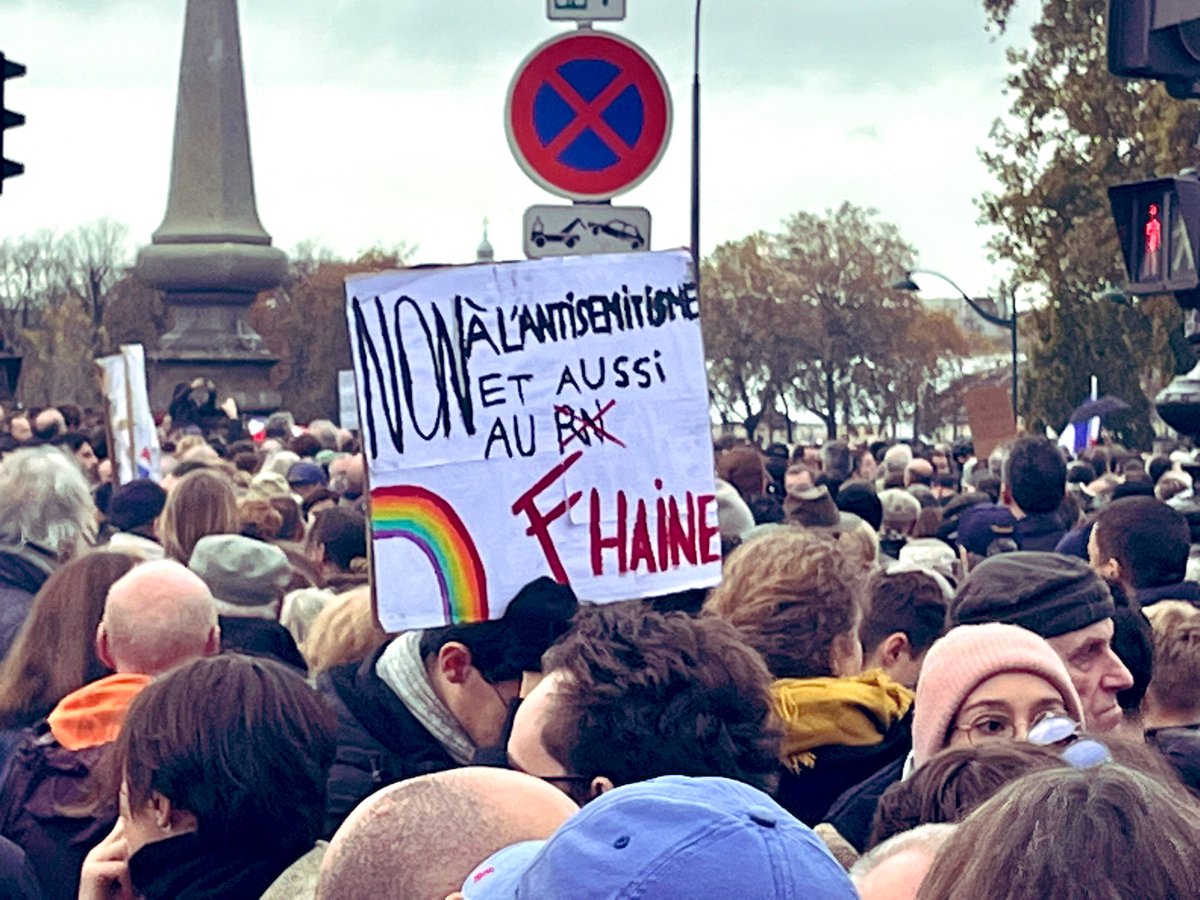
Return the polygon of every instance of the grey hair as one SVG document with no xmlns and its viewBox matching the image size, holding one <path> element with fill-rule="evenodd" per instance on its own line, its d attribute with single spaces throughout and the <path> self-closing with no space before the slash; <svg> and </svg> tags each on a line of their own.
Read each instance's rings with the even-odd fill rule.
<svg viewBox="0 0 1200 900">
<path fill-rule="evenodd" d="M 42 447 L 17 450 L 5 456 L 0 465 L 0 539 L 14 544 L 33 543 L 63 558 L 72 556 L 94 537 L 97 525 L 95 508 L 87 481 L 74 459 L 57 448 Z"/>
<path fill-rule="evenodd" d="M 849 876 L 856 886 L 867 874 L 887 860 L 903 852 L 915 849 L 924 850 L 932 858 L 958 829 L 958 823 L 927 823 L 895 835 L 861 856 L 850 869 Z"/>
<path fill-rule="evenodd" d="M 308 426 L 308 433 L 319 441 L 323 449 L 338 450 L 338 430 L 332 421 L 325 419 L 317 419 L 310 422 Z"/>
</svg>

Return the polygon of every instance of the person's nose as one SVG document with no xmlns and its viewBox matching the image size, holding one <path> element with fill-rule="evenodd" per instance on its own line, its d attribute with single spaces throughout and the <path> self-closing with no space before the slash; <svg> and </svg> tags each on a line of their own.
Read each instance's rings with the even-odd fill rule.
<svg viewBox="0 0 1200 900">
<path fill-rule="evenodd" d="M 1115 692 L 1125 690 L 1133 686 L 1134 680 L 1130 671 L 1110 648 L 1107 652 L 1107 667 L 1101 683 L 1107 688 Z"/>
</svg>

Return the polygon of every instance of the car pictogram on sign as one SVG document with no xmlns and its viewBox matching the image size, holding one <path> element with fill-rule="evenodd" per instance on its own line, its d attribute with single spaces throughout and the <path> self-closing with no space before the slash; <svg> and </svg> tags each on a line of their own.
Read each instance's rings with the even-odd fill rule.
<svg viewBox="0 0 1200 900">
<path fill-rule="evenodd" d="M 633 250 L 639 249 L 645 241 L 640 231 L 636 226 L 624 221 L 615 219 L 604 223 L 590 222 L 589 225 L 593 235 L 604 234 L 628 242 Z"/>
<path fill-rule="evenodd" d="M 652 171 L 663 155 L 670 134 L 671 103 L 665 80 L 651 59 L 633 43 L 605 32 L 581 31 L 558 36 L 542 44 L 520 66 L 510 86 L 506 110 L 506 127 L 510 145 L 519 164 L 535 182 L 555 193 L 578 200 L 603 200 L 636 185 Z"/>
</svg>

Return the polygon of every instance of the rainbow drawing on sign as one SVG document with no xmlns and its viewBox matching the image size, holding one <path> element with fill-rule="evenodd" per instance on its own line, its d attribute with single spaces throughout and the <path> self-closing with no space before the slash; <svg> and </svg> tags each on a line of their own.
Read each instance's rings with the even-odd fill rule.
<svg viewBox="0 0 1200 900">
<path fill-rule="evenodd" d="M 412 484 L 373 489 L 370 495 L 372 536 L 377 540 L 398 538 L 408 540 L 417 546 L 430 562 L 437 578 L 448 624 L 483 621 L 488 618 L 486 579 L 482 562 L 474 542 L 460 517 L 444 498 L 424 488 Z"/>
</svg>

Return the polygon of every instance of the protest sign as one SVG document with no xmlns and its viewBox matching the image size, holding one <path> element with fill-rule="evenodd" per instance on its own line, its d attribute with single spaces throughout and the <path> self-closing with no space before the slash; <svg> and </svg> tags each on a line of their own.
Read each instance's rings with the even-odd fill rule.
<svg viewBox="0 0 1200 900">
<path fill-rule="evenodd" d="M 720 556 L 699 303 L 687 252 L 665 252 L 546 259 L 515 263 L 408 270 L 347 278 L 347 302 L 363 446 L 368 466 L 374 579 L 379 620 L 388 631 L 499 617 L 520 587 L 542 574 L 571 585 L 582 600 L 609 601 L 710 585 L 720 578 Z"/>
<path fill-rule="evenodd" d="M 152 478 L 157 481 L 160 476 L 160 448 L 149 400 L 143 347 L 139 344 L 120 345 L 118 354 L 95 359 L 100 371 L 102 391 L 106 400 L 109 426 L 110 454 L 118 483 L 122 484 L 137 478 Z"/>
</svg>

